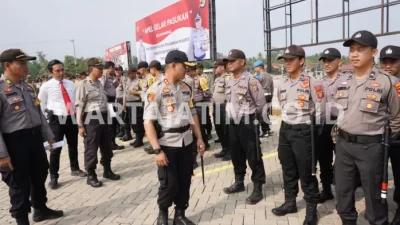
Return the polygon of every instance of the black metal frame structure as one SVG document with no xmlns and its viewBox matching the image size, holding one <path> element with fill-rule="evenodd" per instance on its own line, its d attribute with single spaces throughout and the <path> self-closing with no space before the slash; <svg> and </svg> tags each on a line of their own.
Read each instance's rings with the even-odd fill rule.
<svg viewBox="0 0 400 225">
<path fill-rule="evenodd" d="M 285 0 L 285 2 L 281 4 L 273 6 L 270 5 L 270 0 L 263 0 L 264 8 L 263 6 L 264 18 L 264 27 L 265 51 L 267 51 L 267 59 L 268 71 L 271 72 L 272 68 L 272 60 L 271 52 L 274 51 L 284 50 L 289 45 L 293 45 L 293 35 L 292 28 L 309 24 L 315 24 L 315 42 L 313 40 L 314 37 L 311 37 L 311 43 L 302 45 L 302 47 L 307 47 L 342 42 L 347 38 L 349 38 L 350 32 L 350 16 L 357 14 L 374 10 L 381 9 L 381 32 L 375 35 L 378 37 L 391 35 L 400 34 L 400 31 L 389 31 L 389 7 L 400 4 L 400 0 L 393 1 L 385 0 L 381 0 L 381 4 L 371 6 L 350 11 L 350 0 L 342 0 L 342 12 L 340 13 L 322 17 L 319 17 L 318 12 L 319 7 L 318 6 L 319 0 L 311 0 L 315 2 L 312 9 L 312 13 L 315 12 L 315 17 L 310 20 L 294 23 L 292 21 L 292 14 L 293 16 L 292 6 L 296 4 L 307 0 Z M 342 26 L 342 39 L 319 42 L 319 22 L 333 19 L 341 17 L 343 21 Z M 271 11 L 273 11 L 281 8 L 285 8 L 285 25 L 277 27 L 271 28 Z M 285 30 L 286 38 L 286 46 L 276 48 L 272 48 L 272 32 L 279 30 Z M 288 42 L 288 29 L 289 31 L 289 44 Z M 346 33 L 346 25 L 347 27 L 347 36 Z M 386 10 L 386 17 L 385 14 L 385 8 Z M 338 2 L 340 0 L 334 0 Z"/>
</svg>

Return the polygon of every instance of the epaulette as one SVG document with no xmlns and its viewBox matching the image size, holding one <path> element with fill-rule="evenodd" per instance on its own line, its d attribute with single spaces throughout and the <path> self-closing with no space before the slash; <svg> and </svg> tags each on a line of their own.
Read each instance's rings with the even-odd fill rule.
<svg viewBox="0 0 400 225">
<path fill-rule="evenodd" d="M 180 82 L 181 82 L 187 86 L 189 87 L 190 91 L 192 91 L 192 87 L 188 84 L 185 82 L 181 80 Z"/>
<path fill-rule="evenodd" d="M 155 81 L 157 82 L 157 86 L 161 85 L 163 82 L 163 80 L 157 80 L 159 81 Z"/>
</svg>

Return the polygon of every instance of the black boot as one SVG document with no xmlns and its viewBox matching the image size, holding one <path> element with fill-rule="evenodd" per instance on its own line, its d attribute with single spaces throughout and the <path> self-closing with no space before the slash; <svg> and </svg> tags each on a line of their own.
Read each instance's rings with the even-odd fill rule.
<svg viewBox="0 0 400 225">
<path fill-rule="evenodd" d="M 253 205 L 254 205 L 261 201 L 263 198 L 262 186 L 263 184 L 259 182 L 256 182 L 252 185 L 254 185 L 253 191 L 251 195 L 246 199 L 246 204 Z"/>
<path fill-rule="evenodd" d="M 307 202 L 306 205 L 306 212 L 305 221 L 304 219 L 303 225 L 317 225 L 318 221 L 317 210 L 317 203 L 311 203 Z"/>
<path fill-rule="evenodd" d="M 92 170 L 88 170 L 87 183 L 89 185 L 95 188 L 100 187 L 102 186 L 102 182 L 100 182 L 97 178 L 97 174 L 96 174 L 94 169 Z"/>
<path fill-rule="evenodd" d="M 168 210 L 161 210 L 160 208 L 159 214 L 157 220 L 157 225 L 168 225 Z"/>
<path fill-rule="evenodd" d="M 229 187 L 223 189 L 224 193 L 229 194 L 231 194 L 245 191 L 244 182 L 244 177 L 239 177 L 235 178 L 235 183 L 233 184 Z"/>
<path fill-rule="evenodd" d="M 397 207 L 396 212 L 394 218 L 390 224 L 391 225 L 400 225 L 400 210 L 398 205 L 398 209 Z"/>
<path fill-rule="evenodd" d="M 120 129 L 119 133 L 118 131 L 116 137 L 121 138 L 126 135 L 125 134 L 125 133 L 123 129 Z"/>
<path fill-rule="evenodd" d="M 144 134 L 136 134 L 136 139 L 132 145 L 134 148 L 142 147 L 144 144 L 143 142 Z"/>
<path fill-rule="evenodd" d="M 40 209 L 34 209 L 33 217 L 33 221 L 36 222 L 40 222 L 46 220 L 56 219 L 62 217 L 63 217 L 63 211 L 59 210 L 55 210 L 49 209 L 46 205 L 44 208 Z"/>
<path fill-rule="evenodd" d="M 104 167 L 103 178 L 109 179 L 112 180 L 118 180 L 120 179 L 120 175 L 113 173 L 113 171 L 111 169 L 110 163 L 104 163 Z"/>
<path fill-rule="evenodd" d="M 231 159 L 231 155 L 228 150 L 224 157 L 222 157 L 222 161 L 230 161 Z"/>
<path fill-rule="evenodd" d="M 30 221 L 29 220 L 28 215 L 25 216 L 17 217 L 16 220 L 17 225 L 30 225 Z"/>
<path fill-rule="evenodd" d="M 225 150 L 227 149 L 223 149 L 218 153 L 214 154 L 214 157 L 217 158 L 221 158 L 225 156 L 227 151 Z"/>
<path fill-rule="evenodd" d="M 185 210 L 180 209 L 176 208 L 175 209 L 175 214 L 173 222 L 173 225 L 195 225 L 195 223 L 194 223 L 187 218 L 185 216 Z"/>
<path fill-rule="evenodd" d="M 281 206 L 272 209 L 272 213 L 276 216 L 285 216 L 286 214 L 297 213 L 297 207 L 295 199 L 293 200 L 285 200 L 285 201 Z"/>
<path fill-rule="evenodd" d="M 320 194 L 319 203 L 323 203 L 329 200 L 335 199 L 334 198 L 334 197 L 332 193 L 330 186 L 329 188 L 324 188 Z"/>
<path fill-rule="evenodd" d="M 131 133 L 126 133 L 121 139 L 121 141 L 129 141 L 133 139 Z"/>
<path fill-rule="evenodd" d="M 59 187 L 58 183 L 58 179 L 56 178 L 51 178 L 51 179 L 48 185 L 49 185 L 50 188 L 53 189 L 53 190 L 58 188 Z"/>
</svg>

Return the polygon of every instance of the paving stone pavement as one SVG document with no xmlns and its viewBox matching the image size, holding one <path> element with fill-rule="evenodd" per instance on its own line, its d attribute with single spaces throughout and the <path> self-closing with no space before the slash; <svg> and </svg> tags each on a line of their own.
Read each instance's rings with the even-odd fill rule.
<svg viewBox="0 0 400 225">
<path fill-rule="evenodd" d="M 67 152 L 64 147 L 62 155 L 59 181 L 62 186 L 56 190 L 48 190 L 48 206 L 55 209 L 64 210 L 65 214 L 63 218 L 35 224 L 60 225 L 122 225 L 126 224 L 139 225 L 148 225 L 155 224 L 158 212 L 156 200 L 158 187 L 156 168 L 153 156 L 148 155 L 141 149 L 128 148 L 125 150 L 116 152 L 112 162 L 113 170 L 123 178 L 119 181 L 112 181 L 104 180 L 101 175 L 103 171 L 101 165 L 97 170 L 100 180 L 104 182 L 104 187 L 95 189 L 88 186 L 85 178 L 70 177 L 69 161 Z M 231 162 L 223 162 L 213 157 L 213 153 L 220 151 L 220 145 L 211 142 L 212 149 L 205 154 L 206 185 L 203 187 L 200 167 L 195 170 L 195 175 L 192 180 L 190 205 L 186 213 L 196 224 L 215 225 L 293 225 L 302 224 L 305 214 L 305 203 L 300 192 L 297 199 L 298 213 L 282 217 L 276 217 L 271 213 L 271 209 L 283 203 L 282 178 L 280 164 L 276 154 L 280 121 L 278 117 L 273 117 L 273 124 L 274 136 L 262 139 L 262 146 L 267 182 L 264 186 L 264 200 L 254 206 L 245 204 L 245 199 L 251 192 L 252 186 L 249 176 L 246 176 L 246 192 L 230 195 L 223 193 L 222 189 L 232 183 L 234 179 Z M 336 212 L 334 200 L 318 206 L 319 224 L 332 225 L 342 224 Z M 9 224 L 15 224 L 8 211 L 10 206 L 7 187 L 1 181 L 0 186 L 0 225 Z M 362 190 L 357 189 L 356 207 L 359 213 L 359 224 L 368 224 L 365 220 L 363 214 L 365 208 Z M 393 191 L 389 190 L 390 219 L 395 211 L 395 205 L 392 200 Z M 83 144 L 81 139 L 79 149 L 80 164 L 83 169 Z M 173 218 L 173 208 L 170 207 L 170 218 Z M 391 188 L 394 182 L 390 181 Z M 250 168 L 247 174 L 251 174 Z M 127 141 L 125 145 L 129 146 Z"/>
</svg>

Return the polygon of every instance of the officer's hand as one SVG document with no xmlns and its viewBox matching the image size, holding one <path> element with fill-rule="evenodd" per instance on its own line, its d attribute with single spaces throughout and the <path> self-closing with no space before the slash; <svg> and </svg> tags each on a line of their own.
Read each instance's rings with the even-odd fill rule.
<svg viewBox="0 0 400 225">
<path fill-rule="evenodd" d="M 10 157 L 2 157 L 4 158 L 0 158 L 0 167 L 7 168 L 8 168 L 12 170 L 14 170 L 13 165 L 12 165 Z"/>
<path fill-rule="evenodd" d="M 155 155 L 155 159 L 158 166 L 168 166 L 168 160 L 164 152 L 162 150 L 160 153 Z"/>
<path fill-rule="evenodd" d="M 54 139 L 52 139 L 48 140 L 48 142 L 50 147 L 50 151 L 54 150 L 53 149 L 53 144 L 55 143 Z"/>
<path fill-rule="evenodd" d="M 126 105 L 123 105 L 123 110 L 122 108 L 123 112 L 126 112 Z"/>
<path fill-rule="evenodd" d="M 86 132 L 84 128 L 82 127 L 80 128 L 79 129 L 79 134 L 81 137 L 85 137 L 86 136 Z"/>
<path fill-rule="evenodd" d="M 205 149 L 205 145 L 202 139 L 198 139 L 197 142 L 197 149 L 199 153 L 199 154 L 203 156 L 204 154 Z"/>
</svg>

